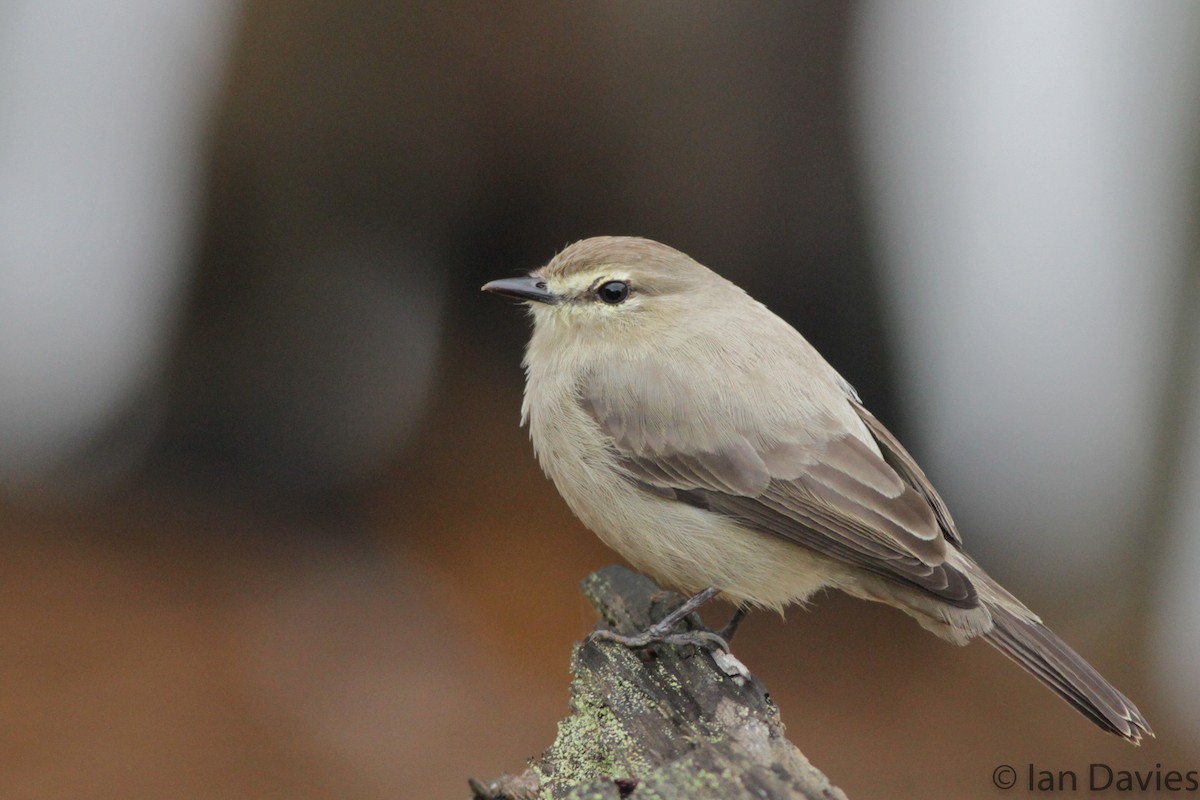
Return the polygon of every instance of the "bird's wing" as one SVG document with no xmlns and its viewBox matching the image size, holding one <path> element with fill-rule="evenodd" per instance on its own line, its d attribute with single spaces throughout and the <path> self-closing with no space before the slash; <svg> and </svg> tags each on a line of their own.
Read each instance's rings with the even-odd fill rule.
<svg viewBox="0 0 1200 800">
<path fill-rule="evenodd" d="M 946 560 L 948 542 L 958 543 L 948 514 L 916 464 L 881 424 L 847 396 L 879 445 L 883 457 L 833 415 L 804 415 L 798 406 L 796 425 L 774 423 L 768 433 L 754 428 L 742 394 L 717 390 L 707 397 L 697 397 L 694 382 L 686 388 L 669 364 L 614 365 L 593 371 L 579 385 L 580 404 L 599 426 L 628 477 L 649 492 L 735 519 L 742 524 L 934 596 L 959 608 L 974 608 L 980 603 L 970 579 Z"/>
<path fill-rule="evenodd" d="M 943 534 L 953 545 L 960 549 L 964 546 L 961 537 L 946 505 L 916 461 L 887 428 L 856 400 L 851 399 L 851 405 L 855 411 L 865 424 L 878 445 L 887 463 L 911 486 L 927 501 L 933 510 Z"/>
</svg>

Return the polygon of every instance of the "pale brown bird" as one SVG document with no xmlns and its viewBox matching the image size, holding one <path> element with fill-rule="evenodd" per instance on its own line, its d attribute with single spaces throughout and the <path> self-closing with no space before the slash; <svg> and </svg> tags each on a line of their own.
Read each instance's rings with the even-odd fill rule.
<svg viewBox="0 0 1200 800">
<path fill-rule="evenodd" d="M 1152 730 L 1137 708 L 972 560 L 945 504 L 910 454 L 862 404 L 855 391 L 796 330 L 729 281 L 670 247 L 642 238 L 598 237 L 574 243 L 529 277 L 492 281 L 482 289 L 526 301 L 535 323 L 524 361 L 527 379 L 522 415 L 543 468 L 580 521 L 634 565 L 665 584 L 696 595 L 679 611 L 639 637 L 612 637 L 634 646 L 681 639 L 670 630 L 682 616 L 717 594 L 738 605 L 781 609 L 827 587 L 898 607 L 937 635 L 960 645 L 980 635 L 1102 728 L 1136 743 Z"/>
</svg>

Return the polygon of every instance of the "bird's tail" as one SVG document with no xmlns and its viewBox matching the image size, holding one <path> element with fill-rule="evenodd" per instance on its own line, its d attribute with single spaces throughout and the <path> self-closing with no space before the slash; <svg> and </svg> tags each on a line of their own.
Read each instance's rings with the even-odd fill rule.
<svg viewBox="0 0 1200 800">
<path fill-rule="evenodd" d="M 1143 735 L 1154 736 L 1150 726 L 1132 702 L 1112 686 L 1092 667 L 1055 634 L 1038 621 L 1024 618 L 998 604 L 987 603 L 995 626 L 984 636 L 990 643 L 1050 688 L 1069 704 L 1102 728 L 1138 745 Z"/>
</svg>

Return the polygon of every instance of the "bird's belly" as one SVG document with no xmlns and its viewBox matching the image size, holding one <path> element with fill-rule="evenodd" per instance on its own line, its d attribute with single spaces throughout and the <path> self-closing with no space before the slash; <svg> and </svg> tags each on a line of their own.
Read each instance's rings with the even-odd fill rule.
<svg viewBox="0 0 1200 800">
<path fill-rule="evenodd" d="M 606 544 L 639 569 L 669 587 L 690 593 L 717 586 L 730 601 L 782 610 L 788 603 L 801 602 L 823 586 L 843 587 L 853 579 L 844 566 L 806 548 L 745 527 L 721 515 L 645 491 L 622 475 L 594 422 L 562 394 L 557 401 L 531 405 L 529 419 L 532 439 L 539 462 L 575 515 Z M 540 392 L 532 396 L 555 397 L 560 392 Z"/>
<path fill-rule="evenodd" d="M 720 589 L 727 600 L 780 610 L 790 603 L 801 602 L 826 585 L 842 586 L 851 578 L 840 565 L 803 547 L 748 528 L 712 512 L 650 494 L 619 477 L 620 486 L 594 484 L 590 489 L 574 480 L 569 487 L 556 481 L 560 492 L 579 519 L 605 543 L 639 569 L 665 585 L 690 594 L 712 586 Z"/>
</svg>

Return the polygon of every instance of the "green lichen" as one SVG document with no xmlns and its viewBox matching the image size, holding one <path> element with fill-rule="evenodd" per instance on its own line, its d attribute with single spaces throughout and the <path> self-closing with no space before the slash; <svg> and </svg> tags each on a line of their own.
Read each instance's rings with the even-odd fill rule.
<svg viewBox="0 0 1200 800">
<path fill-rule="evenodd" d="M 681 797 L 692 798 L 716 798 L 728 796 L 737 778 L 726 768 L 716 771 L 698 766 L 693 759 L 685 758 L 654 769 L 644 776 L 631 796 L 631 800 L 676 800 Z"/>
<path fill-rule="evenodd" d="M 628 777 L 647 766 L 637 761 L 630 763 L 628 757 L 635 753 L 636 745 L 608 707 L 596 697 L 577 697 L 574 704 L 574 713 L 559 723 L 557 738 L 541 763 L 532 767 L 539 777 L 543 797 L 551 798 L 557 790 L 590 782 L 598 778 L 610 779 Z"/>
</svg>

